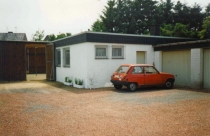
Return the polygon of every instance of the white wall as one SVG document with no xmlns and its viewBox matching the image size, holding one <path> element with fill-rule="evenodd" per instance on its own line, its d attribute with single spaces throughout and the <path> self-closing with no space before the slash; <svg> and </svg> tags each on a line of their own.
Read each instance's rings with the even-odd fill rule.
<svg viewBox="0 0 210 136">
<path fill-rule="evenodd" d="M 199 48 L 195 49 L 191 49 L 191 87 L 194 88 L 202 88 L 203 84 L 203 50 L 202 48 Z"/>
<path fill-rule="evenodd" d="M 127 64 L 125 63 L 131 64 L 135 64 L 136 62 L 136 51 L 145 51 L 145 59 L 146 57 L 145 63 L 152 64 L 154 63 L 153 58 L 154 53 L 152 45 L 141 45 L 121 44 L 114 44 L 108 43 L 110 44 L 104 43 L 87 43 L 88 47 L 88 54 L 89 52 L 88 59 L 88 77 L 92 77 L 95 76 L 96 83 L 96 87 L 106 87 L 111 85 L 111 83 L 110 81 L 112 73 L 122 64 Z M 95 45 L 108 45 L 108 59 L 95 59 Z M 111 52 L 112 45 L 123 45 L 124 47 L 124 59 L 112 59 Z"/>
<path fill-rule="evenodd" d="M 84 84 L 85 86 L 86 82 L 84 79 L 87 77 L 87 63 L 86 59 L 87 57 L 87 47 L 84 43 L 82 44 L 78 44 L 67 46 L 59 47 L 55 49 L 61 49 L 61 67 L 56 67 L 56 81 L 58 81 L 64 83 L 65 79 L 65 77 L 69 76 L 69 77 L 73 76 L 73 78 L 77 78 L 82 79 L 84 80 Z M 63 67 L 63 48 L 65 48 L 68 47 L 70 48 L 70 67 Z"/>
<path fill-rule="evenodd" d="M 162 51 L 155 51 L 154 54 L 154 64 L 157 70 L 161 72 L 162 72 Z"/>
<path fill-rule="evenodd" d="M 68 76 L 72 76 L 78 78 L 85 80 L 84 81 L 85 88 L 89 88 L 90 81 L 89 79 L 94 77 L 95 81 L 95 87 L 102 87 L 109 86 L 111 85 L 110 78 L 113 72 L 122 64 L 130 63 L 131 64 L 135 64 L 136 62 L 136 51 L 145 51 L 145 59 L 146 57 L 145 63 L 149 64 L 153 64 L 154 60 L 154 53 L 152 45 L 142 45 L 122 44 L 92 43 L 81 43 L 83 44 L 78 44 L 67 46 L 59 47 L 55 49 L 61 48 L 62 49 L 68 47 L 70 47 L 70 68 L 63 68 L 61 63 L 61 67 L 56 67 L 56 81 L 63 82 L 65 81 L 65 77 Z M 95 45 L 108 45 L 108 59 L 95 59 Z M 124 47 L 124 53 L 125 58 L 123 59 L 112 59 L 111 56 L 111 46 L 114 45 L 123 45 Z M 61 50 L 61 55 L 63 58 L 63 50 Z"/>
</svg>

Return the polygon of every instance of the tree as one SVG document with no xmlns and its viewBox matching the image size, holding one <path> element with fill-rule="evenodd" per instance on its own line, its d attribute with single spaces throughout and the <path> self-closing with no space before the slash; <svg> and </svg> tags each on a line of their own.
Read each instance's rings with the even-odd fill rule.
<svg viewBox="0 0 210 136">
<path fill-rule="evenodd" d="M 158 24 L 162 24 L 164 23 L 169 24 L 173 24 L 173 10 L 172 12 L 174 4 L 170 1 L 172 0 L 166 0 L 166 2 L 162 2 L 164 1 L 162 0 L 159 2 L 161 3 L 157 5 L 156 14 L 157 12 L 156 17 L 157 15 L 156 19 L 156 23 Z"/>
<path fill-rule="evenodd" d="M 176 23 L 176 25 L 174 26 L 171 24 L 164 24 L 163 27 L 160 28 L 161 32 L 161 35 L 164 36 L 180 37 L 188 37 L 190 38 L 195 37 L 196 33 L 192 31 L 189 30 L 189 25 L 190 24 L 186 25 L 180 23 Z"/>
<path fill-rule="evenodd" d="M 186 25 L 180 23 L 176 23 L 176 24 L 173 30 L 173 36 L 178 37 L 189 37 L 190 38 L 194 37 L 196 33 L 192 31 L 189 30 L 189 25 L 190 24 Z"/>
<path fill-rule="evenodd" d="M 105 31 L 108 32 L 115 32 L 114 28 L 116 23 L 115 16 L 116 18 L 116 10 L 115 5 L 116 7 L 115 3 L 116 4 L 115 0 L 108 0 L 107 5 L 106 7 L 105 5 L 105 8 L 102 12 L 103 15 L 100 16 L 101 20 L 102 21 L 105 28 Z"/>
<path fill-rule="evenodd" d="M 149 30 L 150 26 L 151 26 L 156 24 L 155 17 L 157 7 L 156 6 L 157 2 L 152 0 L 135 0 L 132 8 L 134 11 L 134 18 L 136 21 L 136 33 L 139 34 L 149 34 Z"/>
<path fill-rule="evenodd" d="M 206 7 L 205 11 L 206 17 L 210 16 L 210 2 Z"/>
<path fill-rule="evenodd" d="M 48 38 L 50 39 L 47 40 L 52 41 L 56 40 L 56 36 L 53 34 L 49 35 L 48 34 Z"/>
<path fill-rule="evenodd" d="M 210 38 L 210 16 L 206 17 L 206 18 L 203 23 L 202 28 L 202 30 L 198 32 L 198 36 L 201 40 L 202 39 Z"/>
<path fill-rule="evenodd" d="M 98 32 L 102 32 L 105 31 L 105 27 L 103 23 L 103 22 L 98 19 L 96 22 L 94 22 L 92 26 L 91 25 L 92 31 Z"/>
<path fill-rule="evenodd" d="M 165 36 L 173 36 L 173 30 L 174 28 L 172 24 L 163 24 L 162 28 L 161 26 L 160 29 L 160 35 Z"/>
<path fill-rule="evenodd" d="M 70 36 L 71 36 L 71 33 L 65 33 L 67 34 L 63 33 L 60 33 L 56 36 L 53 34 L 48 35 L 48 39 L 49 37 L 48 41 L 52 41 L 56 40 Z"/>
<path fill-rule="evenodd" d="M 40 31 L 42 30 L 37 30 L 35 34 L 32 35 L 32 41 L 42 41 L 42 40 L 44 36 L 44 30 Z"/>
</svg>

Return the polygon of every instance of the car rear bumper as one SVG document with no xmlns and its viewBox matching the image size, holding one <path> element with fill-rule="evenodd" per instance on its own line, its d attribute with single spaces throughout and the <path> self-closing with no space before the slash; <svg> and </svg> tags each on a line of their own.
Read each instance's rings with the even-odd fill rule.
<svg viewBox="0 0 210 136">
<path fill-rule="evenodd" d="M 122 85 L 126 86 L 130 83 L 128 82 L 118 81 L 116 80 L 110 80 L 113 84 L 118 85 Z"/>
</svg>

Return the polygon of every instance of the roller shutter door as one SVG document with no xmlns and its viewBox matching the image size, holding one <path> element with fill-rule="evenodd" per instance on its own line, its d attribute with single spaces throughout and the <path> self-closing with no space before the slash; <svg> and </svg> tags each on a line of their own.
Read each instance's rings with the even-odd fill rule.
<svg viewBox="0 0 210 136">
<path fill-rule="evenodd" d="M 210 89 L 210 49 L 204 49 L 204 88 L 206 88 Z"/>
<path fill-rule="evenodd" d="M 190 78 L 191 80 L 190 71 L 190 55 L 190 50 L 186 50 L 182 51 L 173 51 L 163 52 L 162 57 L 163 60 L 162 61 L 163 72 L 166 72 L 171 73 L 175 75 L 175 85 L 182 86 L 190 86 Z"/>
</svg>

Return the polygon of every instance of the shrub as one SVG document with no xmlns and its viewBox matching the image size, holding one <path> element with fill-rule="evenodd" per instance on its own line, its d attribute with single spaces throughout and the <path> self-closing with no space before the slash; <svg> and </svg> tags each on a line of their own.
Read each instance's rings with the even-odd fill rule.
<svg viewBox="0 0 210 136">
<path fill-rule="evenodd" d="M 68 79 L 70 78 L 66 77 L 65 78 L 65 82 L 68 82 Z"/>
<path fill-rule="evenodd" d="M 68 82 L 71 83 L 72 81 L 72 79 L 68 78 Z"/>
<path fill-rule="evenodd" d="M 78 80 L 79 79 L 75 78 L 75 84 L 78 84 Z"/>
<path fill-rule="evenodd" d="M 83 80 L 79 80 L 79 85 L 83 85 Z"/>
</svg>

